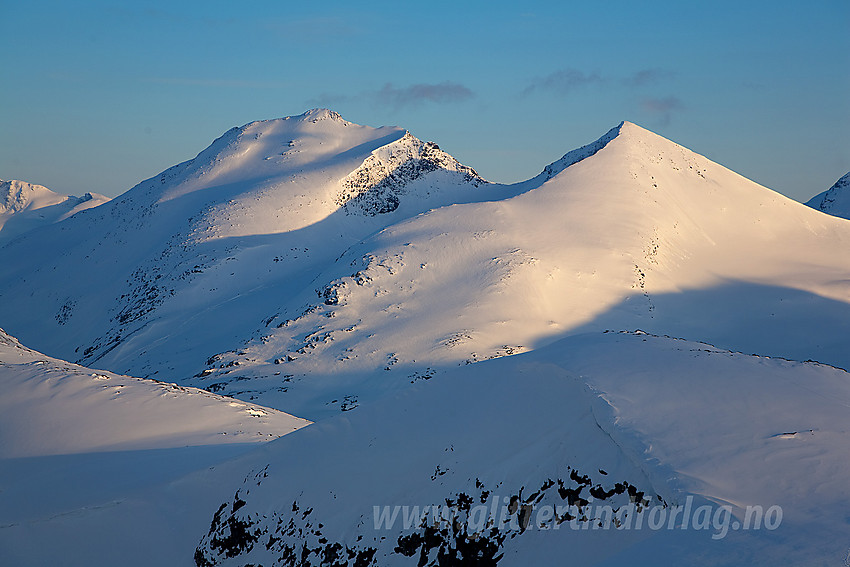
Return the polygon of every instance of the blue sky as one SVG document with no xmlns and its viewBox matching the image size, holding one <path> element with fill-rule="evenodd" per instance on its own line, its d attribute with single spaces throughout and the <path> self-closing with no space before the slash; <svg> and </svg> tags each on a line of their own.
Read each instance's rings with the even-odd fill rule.
<svg viewBox="0 0 850 567">
<path fill-rule="evenodd" d="M 804 200 L 827 188 L 850 168 L 850 4 L 847 0 L 803 2 L 525 2 L 321 2 L 57 2 L 0 0 L 0 69 L 5 83 L 0 91 L 0 178 L 33 181 L 64 193 L 98 192 L 113 196 L 176 163 L 193 157 L 228 128 L 255 120 L 299 114 L 312 107 L 327 106 L 359 124 L 404 126 L 419 138 L 431 140 L 491 181 L 514 182 L 530 177 L 568 151 L 593 140 L 624 119 L 633 121 L 790 197 Z"/>
</svg>

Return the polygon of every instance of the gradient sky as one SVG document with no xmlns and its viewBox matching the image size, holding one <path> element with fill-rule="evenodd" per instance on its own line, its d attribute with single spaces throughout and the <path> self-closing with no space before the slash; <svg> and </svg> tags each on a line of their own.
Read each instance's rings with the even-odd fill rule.
<svg viewBox="0 0 850 567">
<path fill-rule="evenodd" d="M 193 157 L 228 128 L 255 120 L 299 114 L 312 107 L 331 107 L 356 124 L 404 126 L 420 139 L 431 140 L 491 181 L 512 182 L 529 178 L 568 151 L 592 141 L 623 120 L 633 121 L 794 199 L 805 200 L 828 187 L 850 169 L 850 1 L 620 2 L 437 2 L 287 2 L 259 0 L 242 2 L 0 1 L 0 129 L 0 177 L 40 183 L 58 192 L 77 195 L 92 191 L 114 196 L 176 163 Z"/>
</svg>

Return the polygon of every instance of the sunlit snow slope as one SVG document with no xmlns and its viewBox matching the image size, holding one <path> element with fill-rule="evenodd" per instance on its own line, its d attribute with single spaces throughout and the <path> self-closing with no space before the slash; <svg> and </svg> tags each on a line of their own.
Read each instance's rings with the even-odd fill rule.
<svg viewBox="0 0 850 567">
<path fill-rule="evenodd" d="M 316 274 L 357 241 L 391 223 L 435 206 L 471 198 L 487 189 L 487 183 L 432 144 L 419 141 L 398 127 L 373 128 L 355 125 L 328 110 L 314 110 L 297 117 L 253 123 L 229 131 L 197 156 L 144 182 L 83 218 L 76 217 L 33 233 L 0 249 L 0 321 L 26 344 L 59 357 L 137 375 L 181 382 L 204 368 L 209 356 L 239 345 L 264 320 L 270 307 L 313 285 Z"/>
<path fill-rule="evenodd" d="M 850 259 L 848 222 L 824 215 L 754 183 L 697 154 L 628 122 L 554 163 L 532 180 L 511 186 L 491 185 L 436 147 L 396 128 L 358 126 L 325 109 L 295 117 L 254 123 L 227 132 L 195 158 L 138 185 L 103 208 L 33 232 L 0 250 L 0 321 L 26 344 L 60 357 L 125 373 L 191 385 L 276 407 L 312 419 L 343 411 L 456 365 L 534 349 L 565 336 L 588 331 L 635 329 L 705 341 L 733 350 L 850 366 Z"/>
<path fill-rule="evenodd" d="M 754 183 L 694 153 L 628 122 L 609 133 L 586 158 L 565 168 L 549 167 L 544 178 L 512 198 L 444 207 L 391 226 L 347 250 L 296 303 L 287 298 L 270 311 L 251 342 L 213 357 L 195 384 L 208 384 L 232 394 L 248 391 L 271 406 L 296 408 L 308 415 L 320 415 L 327 407 L 346 409 L 380 392 L 432 375 L 441 368 L 534 349 L 563 336 L 586 331 L 632 329 L 708 341 L 733 350 L 850 366 L 850 256 L 837 252 L 850 248 L 850 229 L 845 221 L 824 215 Z"/>
</svg>

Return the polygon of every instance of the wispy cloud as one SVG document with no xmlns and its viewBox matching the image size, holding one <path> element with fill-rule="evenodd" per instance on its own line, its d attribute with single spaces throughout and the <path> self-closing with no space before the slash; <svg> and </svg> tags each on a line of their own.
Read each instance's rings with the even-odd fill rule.
<svg viewBox="0 0 850 567">
<path fill-rule="evenodd" d="M 381 89 L 361 92 L 357 94 L 343 94 L 323 93 L 307 101 L 309 106 L 328 107 L 355 101 L 368 101 L 397 109 L 407 106 L 415 106 L 423 103 L 446 104 L 463 102 L 474 97 L 475 93 L 465 85 L 449 81 L 438 83 L 424 83 L 416 84 L 405 87 L 397 87 L 390 83 L 386 83 Z"/>
<path fill-rule="evenodd" d="M 588 72 L 574 68 L 564 68 L 545 76 L 534 78 L 521 94 L 526 96 L 535 92 L 550 92 L 561 95 L 566 95 L 580 88 L 591 86 L 619 85 L 629 88 L 637 88 L 656 85 L 665 81 L 676 77 L 676 71 L 660 68 L 649 68 L 638 70 L 627 76 L 622 77 L 608 76 L 595 72 Z"/>
<path fill-rule="evenodd" d="M 664 81 L 675 77 L 676 73 L 667 69 L 657 68 L 650 68 L 640 70 L 623 79 L 622 82 L 625 86 L 634 87 L 640 87 L 654 85 Z"/>
<path fill-rule="evenodd" d="M 549 91 L 564 95 L 578 88 L 583 86 L 603 83 L 605 81 L 598 73 L 586 73 L 580 70 L 573 68 L 566 68 L 554 72 L 548 75 L 536 78 L 522 92 L 523 95 L 528 95 L 536 91 Z"/>
<path fill-rule="evenodd" d="M 374 96 L 382 103 L 391 105 L 397 108 L 409 105 L 416 105 L 426 101 L 440 104 L 462 102 L 474 97 L 474 92 L 463 84 L 446 81 L 438 84 L 429 84 L 423 83 L 401 88 L 394 87 L 391 83 L 387 83 Z"/>
<path fill-rule="evenodd" d="M 666 126 L 670 124 L 674 112 L 684 109 L 684 104 L 678 97 L 672 96 L 661 98 L 650 98 L 644 99 L 641 103 L 642 108 L 648 113 L 656 117 L 659 125 Z"/>
</svg>

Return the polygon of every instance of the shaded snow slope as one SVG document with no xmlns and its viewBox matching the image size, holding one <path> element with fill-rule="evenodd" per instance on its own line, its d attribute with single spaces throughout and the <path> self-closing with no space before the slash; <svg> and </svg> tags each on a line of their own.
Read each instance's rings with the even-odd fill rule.
<svg viewBox="0 0 850 567">
<path fill-rule="evenodd" d="M 638 333 L 590 333 L 563 339 L 537 351 L 460 367 L 359 409 L 309 426 L 230 461 L 180 478 L 165 478 L 131 490 L 101 470 L 101 490 L 115 495 L 102 506 L 85 506 L 68 513 L 0 525 L 0 558 L 11 564 L 128 565 L 183 564 L 210 565 L 286 565 L 302 555 L 306 564 L 370 565 L 437 565 L 440 558 L 468 559 L 474 552 L 489 565 L 713 565 L 834 564 L 846 556 L 848 443 L 850 388 L 847 372 L 826 366 L 732 353 L 710 345 Z M 55 460 L 37 470 L 47 491 L 69 463 Z M 441 520 L 443 515 L 460 519 L 456 527 Z M 751 513 L 749 530 L 742 529 L 749 506 Z M 614 512 L 622 528 L 610 522 Z"/>
<path fill-rule="evenodd" d="M 806 205 L 834 216 L 850 219 L 850 172 L 843 176 L 828 190 L 817 195 L 807 202 Z"/>
<path fill-rule="evenodd" d="M 140 533 L 154 533 L 163 525 L 162 540 L 167 541 L 173 526 L 169 523 L 171 514 L 156 517 L 154 525 L 144 525 L 149 516 L 140 517 L 137 496 L 195 471 L 208 469 L 309 424 L 304 420 L 278 411 L 199 390 L 90 369 L 54 359 L 23 346 L 0 329 L 0 553 L 1 565 L 96 565 L 133 564 L 128 554 L 141 558 L 139 564 L 179 564 L 180 553 L 163 544 L 140 537 Z M 179 513 L 183 521 L 204 510 L 203 501 L 215 492 L 204 496 Z M 79 529 L 94 517 L 99 528 L 91 532 Z M 119 542 L 100 535 L 114 529 Z M 167 494 L 161 497 L 167 502 L 174 500 Z M 191 553 L 187 551 L 185 565 L 190 562 Z"/>
<path fill-rule="evenodd" d="M 0 180 L 0 246 L 26 232 L 43 225 L 61 221 L 81 211 L 98 206 L 110 200 L 108 197 L 93 193 L 87 193 L 81 197 L 60 195 L 42 186 L 16 180 L 5 181 Z"/>
<path fill-rule="evenodd" d="M 841 560 L 846 552 L 846 509 L 850 496 L 843 474 L 850 466 L 849 437 L 850 381 L 846 372 L 825 366 L 737 354 L 704 344 L 635 333 L 610 333 L 574 336 L 533 352 L 459 368 L 354 413 L 325 421 L 267 446 L 263 454 L 250 455 L 254 469 L 202 529 L 196 565 L 286 565 L 298 556 L 311 564 L 337 561 L 339 565 L 416 565 L 469 564 L 474 556 L 487 565 L 569 564 L 576 565 L 656 565 L 824 564 Z M 604 518 L 603 506 L 620 514 L 621 530 Z M 744 521 L 755 527 L 755 510 L 761 510 L 759 529 L 741 530 Z M 646 505 L 641 529 L 637 525 L 637 506 Z"/>
<path fill-rule="evenodd" d="M 220 396 L 201 390 L 94 370 L 51 358 L 25 347 L 0 329 L 0 381 L 3 391 L 0 401 L 0 459 L 117 451 L 164 449 L 177 447 L 261 442 L 276 438 L 306 425 L 308 421 L 274 410 Z"/>
</svg>

